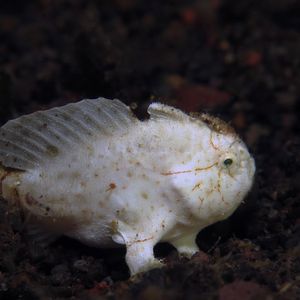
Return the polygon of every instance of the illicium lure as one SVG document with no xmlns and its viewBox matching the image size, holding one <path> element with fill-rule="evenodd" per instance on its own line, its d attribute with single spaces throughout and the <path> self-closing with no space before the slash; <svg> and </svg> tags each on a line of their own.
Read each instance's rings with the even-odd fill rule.
<svg viewBox="0 0 300 300">
<path fill-rule="evenodd" d="M 30 217 L 28 230 L 34 233 L 37 240 L 50 240 L 61 235 L 72 237 L 88 245 L 99 247 L 111 247 L 121 244 L 127 245 L 126 261 L 132 275 L 161 265 L 160 261 L 153 257 L 153 247 L 157 242 L 166 241 L 174 245 L 181 254 L 192 256 L 198 249 L 195 240 L 197 233 L 206 226 L 226 218 L 231 215 L 251 188 L 255 170 L 255 164 L 245 145 L 229 125 L 218 119 L 208 115 L 189 116 L 177 109 L 158 103 L 152 103 L 148 109 L 150 119 L 142 122 L 138 120 L 127 106 L 118 100 L 110 100 L 98 98 L 38 112 L 9 121 L 0 130 L 0 195 L 9 201 L 19 204 Z"/>
</svg>

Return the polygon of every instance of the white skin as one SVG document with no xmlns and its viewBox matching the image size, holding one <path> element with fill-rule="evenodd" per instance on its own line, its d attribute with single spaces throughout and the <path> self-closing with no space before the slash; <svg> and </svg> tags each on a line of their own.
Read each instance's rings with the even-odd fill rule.
<svg viewBox="0 0 300 300">
<path fill-rule="evenodd" d="M 197 233 L 205 227 L 230 216 L 241 202 L 251 187 L 255 169 L 254 162 L 245 146 L 234 133 L 218 133 L 199 121 L 189 118 L 183 122 L 165 119 L 140 122 L 126 133 L 91 142 L 90 144 L 79 146 L 73 154 L 68 152 L 55 158 L 42 167 L 21 174 L 6 176 L 2 183 L 3 194 L 5 198 L 13 198 L 12 191 L 18 190 L 18 199 L 22 205 L 34 217 L 36 222 L 58 235 L 63 234 L 77 239 L 89 245 L 99 247 L 109 247 L 119 244 L 125 244 L 127 249 L 126 259 L 131 275 L 162 265 L 153 255 L 153 248 L 159 241 L 166 241 L 175 246 L 181 255 L 192 256 L 198 249 L 195 240 Z"/>
</svg>

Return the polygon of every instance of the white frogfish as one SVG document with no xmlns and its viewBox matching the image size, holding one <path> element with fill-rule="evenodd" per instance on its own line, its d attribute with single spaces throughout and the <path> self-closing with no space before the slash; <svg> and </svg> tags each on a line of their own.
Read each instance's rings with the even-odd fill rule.
<svg viewBox="0 0 300 300">
<path fill-rule="evenodd" d="M 225 219 L 231 215 L 243 200 L 252 186 L 255 170 L 255 164 L 245 145 L 230 126 L 219 119 L 206 114 L 188 115 L 177 109 L 158 103 L 152 103 L 147 110 L 151 118 L 144 121 L 138 120 L 127 106 L 120 101 L 100 98 L 89 99 L 44 111 L 40 111 L 11 120 L 0 128 L 0 195 L 9 202 L 20 206 L 28 218 L 28 229 L 39 241 L 50 241 L 64 234 L 92 247 L 115 247 L 121 244 L 126 246 L 126 262 L 132 275 L 163 265 L 153 254 L 153 247 L 160 241 L 171 243 L 182 255 L 190 257 L 199 250 L 195 240 L 198 232 L 209 225 Z"/>
</svg>

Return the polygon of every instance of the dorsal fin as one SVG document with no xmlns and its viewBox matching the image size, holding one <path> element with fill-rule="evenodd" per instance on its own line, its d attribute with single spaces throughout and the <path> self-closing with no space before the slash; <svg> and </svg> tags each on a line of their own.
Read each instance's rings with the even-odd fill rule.
<svg viewBox="0 0 300 300">
<path fill-rule="evenodd" d="M 147 110 L 150 115 L 151 120 L 152 119 L 169 119 L 181 121 L 186 120 L 190 117 L 180 110 L 170 106 L 159 103 L 153 103 L 149 105 L 148 110 Z"/>
<path fill-rule="evenodd" d="M 130 125 L 137 121 L 129 108 L 119 100 L 109 100 L 102 97 L 97 99 L 89 99 L 44 111 L 39 111 L 10 121 L 0 128 L 0 162 L 3 166 L 23 170 L 33 169 L 38 166 L 46 159 L 58 155 L 61 151 L 65 151 L 74 147 L 76 148 L 80 142 L 91 141 L 91 138 L 110 135 L 117 131 L 123 130 L 127 130 Z"/>
</svg>

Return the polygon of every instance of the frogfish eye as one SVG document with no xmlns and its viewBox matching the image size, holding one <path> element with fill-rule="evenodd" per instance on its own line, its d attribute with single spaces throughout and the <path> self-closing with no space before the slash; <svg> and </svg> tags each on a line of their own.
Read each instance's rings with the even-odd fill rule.
<svg viewBox="0 0 300 300">
<path fill-rule="evenodd" d="M 230 166 L 231 164 L 232 166 L 233 160 L 230 158 L 228 158 L 224 160 L 223 163 L 226 167 Z"/>
</svg>

